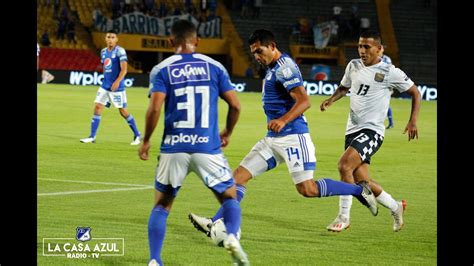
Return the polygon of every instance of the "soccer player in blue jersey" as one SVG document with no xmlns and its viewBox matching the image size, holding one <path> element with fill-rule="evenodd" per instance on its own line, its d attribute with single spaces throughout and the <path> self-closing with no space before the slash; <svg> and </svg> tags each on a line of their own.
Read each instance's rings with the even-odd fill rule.
<svg viewBox="0 0 474 266">
<path fill-rule="evenodd" d="M 149 159 L 150 139 L 159 119 L 161 107 L 165 103 L 165 115 L 164 130 L 155 180 L 155 203 L 150 215 L 148 226 L 148 234 L 150 253 L 149 265 L 163 265 L 161 254 L 166 228 L 166 221 L 175 198 L 188 172 L 195 172 L 216 196 L 222 206 L 226 229 L 228 234 L 223 245 L 233 257 L 235 265 L 249 265 L 248 258 L 236 236 L 241 222 L 241 212 L 240 205 L 236 198 L 236 188 L 230 167 L 220 148 L 227 146 L 240 112 L 240 103 L 230 81 L 226 69 L 218 62 L 203 54 L 195 53 L 198 42 L 196 27 L 190 21 L 180 20 L 172 24 L 170 42 L 175 50 L 175 54 L 154 67 L 150 74 L 149 106 L 147 111 L 144 138 L 138 154 L 143 161 Z M 219 134 L 218 123 L 218 97 L 224 99 L 229 106 L 225 128 Z"/>
<path fill-rule="evenodd" d="M 303 80 L 297 64 L 286 54 L 282 53 L 277 49 L 275 38 L 272 32 L 264 29 L 260 29 L 253 32 L 248 41 L 252 53 L 259 63 L 267 67 L 266 75 L 263 81 L 263 108 L 267 117 L 267 135 L 256 144 L 242 161 L 239 167 L 233 172 L 237 185 L 237 194 L 239 202 L 244 196 L 247 182 L 252 178 L 272 169 L 282 162 L 286 164 L 298 192 L 305 197 L 324 197 L 340 195 L 354 195 L 376 215 L 378 210 L 375 199 L 366 182 L 349 186 L 343 182 L 327 179 L 314 180 L 313 176 L 316 165 L 315 148 L 310 135 L 306 119 L 303 114 L 310 106 L 310 101 L 303 84 Z M 196 228 L 208 235 L 213 222 L 222 217 L 222 207 L 213 218 L 206 218 L 190 213 L 189 218 Z"/>
<path fill-rule="evenodd" d="M 126 121 L 129 126 L 132 130 L 134 135 L 131 145 L 140 145 L 140 133 L 136 125 L 134 117 L 127 110 L 127 100 L 124 82 L 124 78 L 127 72 L 127 57 L 125 49 L 117 45 L 118 41 L 117 33 L 111 30 L 106 33 L 105 42 L 106 40 L 107 47 L 101 50 L 101 61 L 103 64 L 103 71 L 104 76 L 102 84 L 99 88 L 96 96 L 95 103 L 94 114 L 91 123 L 91 131 L 89 137 L 80 139 L 80 142 L 85 143 L 95 143 L 97 131 L 101 120 L 101 115 L 105 107 L 109 108 L 112 103 L 116 109 L 117 107 L 121 115 Z"/>
<path fill-rule="evenodd" d="M 390 57 L 384 54 L 384 51 L 385 45 L 382 45 L 380 50 L 379 55 L 381 59 L 381 61 L 387 64 L 392 64 L 392 61 Z M 387 113 L 388 122 L 388 126 L 386 128 L 386 129 L 390 129 L 394 127 L 393 119 L 393 115 L 391 107 L 389 105 Z"/>
</svg>

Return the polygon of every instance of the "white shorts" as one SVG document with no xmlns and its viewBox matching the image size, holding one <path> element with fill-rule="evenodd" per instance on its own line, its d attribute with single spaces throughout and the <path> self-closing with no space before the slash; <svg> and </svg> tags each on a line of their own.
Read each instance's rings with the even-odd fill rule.
<svg viewBox="0 0 474 266">
<path fill-rule="evenodd" d="M 155 189 L 165 193 L 170 191 L 175 196 L 189 172 L 194 172 L 200 177 L 206 186 L 220 194 L 229 188 L 234 184 L 232 173 L 227 160 L 223 154 L 183 153 L 160 153 L 159 160 L 155 175 Z"/>
<path fill-rule="evenodd" d="M 95 103 L 99 103 L 106 106 L 107 108 L 110 107 L 111 103 L 113 103 L 114 107 L 117 108 L 126 108 L 127 104 L 126 92 L 125 91 L 118 91 L 114 92 L 108 91 L 100 87 L 99 87 L 95 101 Z"/>
<path fill-rule="evenodd" d="M 267 171 L 272 169 L 284 161 L 285 161 L 289 172 L 292 176 L 293 182 L 297 184 L 309 179 L 313 179 L 313 174 L 316 167 L 316 163 L 315 148 L 309 133 L 304 134 L 293 134 L 281 137 L 265 137 L 257 143 L 242 161 L 239 165 L 245 168 L 255 177 Z"/>
</svg>

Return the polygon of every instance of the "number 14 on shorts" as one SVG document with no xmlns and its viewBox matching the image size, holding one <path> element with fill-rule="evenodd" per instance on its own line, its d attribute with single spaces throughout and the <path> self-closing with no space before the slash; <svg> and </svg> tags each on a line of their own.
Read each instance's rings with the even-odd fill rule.
<svg viewBox="0 0 474 266">
<path fill-rule="evenodd" d="M 296 156 L 298 161 L 300 159 L 299 155 L 298 148 L 289 147 L 285 149 L 287 153 L 288 157 L 288 160 L 291 161 L 291 157 L 294 156 Z"/>
</svg>

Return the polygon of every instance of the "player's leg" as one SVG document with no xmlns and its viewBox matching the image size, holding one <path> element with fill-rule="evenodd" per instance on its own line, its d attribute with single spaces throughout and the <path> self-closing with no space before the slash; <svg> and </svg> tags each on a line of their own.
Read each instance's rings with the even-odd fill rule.
<svg viewBox="0 0 474 266">
<path fill-rule="evenodd" d="M 104 106 L 109 107 L 110 105 L 109 98 L 106 90 L 102 88 L 99 88 L 96 96 L 93 117 L 91 123 L 91 128 L 89 137 L 81 139 L 80 138 L 80 142 L 85 143 L 91 143 L 95 142 L 97 131 L 99 127 L 101 119 L 101 115 L 104 109 Z"/>
<path fill-rule="evenodd" d="M 224 241 L 224 246 L 231 254 L 235 262 L 239 265 L 249 265 L 247 255 L 243 250 L 237 237 L 241 222 L 241 210 L 240 205 L 236 198 L 237 197 L 236 188 L 229 164 L 223 154 L 217 154 L 213 155 L 196 153 L 192 155 L 192 159 L 190 165 L 191 170 L 201 177 L 206 186 L 212 190 L 221 204 L 224 222 L 228 236 Z"/>
<path fill-rule="evenodd" d="M 175 197 L 171 191 L 163 192 L 155 189 L 155 197 L 154 206 L 150 214 L 148 224 L 148 235 L 150 254 L 150 258 L 149 265 L 152 266 L 159 265 L 163 265 L 161 258 L 161 252 L 164 240 L 166 229 L 166 222 L 173 202 Z"/>
<path fill-rule="evenodd" d="M 148 236 L 150 252 L 150 261 L 149 265 L 163 265 L 161 258 L 161 252 L 166 230 L 166 221 L 173 202 L 188 171 L 190 160 L 190 155 L 185 153 L 174 153 L 170 154 L 162 153 L 160 155 L 155 177 L 155 203 L 150 215 L 148 226 Z"/>
<path fill-rule="evenodd" d="M 371 188 L 374 193 L 376 197 L 377 202 L 383 206 L 391 210 L 391 214 L 394 221 L 393 226 L 393 230 L 397 232 L 403 227 L 404 223 L 403 218 L 403 214 L 406 207 L 406 203 L 405 200 L 397 201 L 378 184 L 374 180 L 369 177 L 369 165 L 364 163 L 354 172 L 354 176 L 355 180 L 368 180 Z"/>
<path fill-rule="evenodd" d="M 256 143 L 251 151 L 245 156 L 240 165 L 233 173 L 233 177 L 236 183 L 237 199 L 240 203 L 244 196 L 246 191 L 246 185 L 250 179 L 274 168 L 279 163 L 273 155 L 268 143 L 272 141 L 271 138 L 265 138 Z M 195 227 L 202 232 L 209 236 L 211 224 L 219 219 L 224 217 L 222 205 L 211 219 L 209 218 L 190 213 L 188 217 Z"/>
<path fill-rule="evenodd" d="M 362 130 L 345 136 L 345 151 L 338 162 L 338 170 L 342 181 L 349 183 L 355 183 L 354 176 L 354 171 L 364 163 L 369 164 L 371 156 L 379 149 L 383 141 L 383 137 L 370 130 Z M 339 211 L 338 215 L 332 223 L 327 226 L 327 229 L 331 231 L 339 232 L 349 227 L 350 222 L 350 212 L 352 204 L 352 196 L 340 196 L 339 207 Z M 371 209 L 373 215 L 377 215 L 377 209 Z M 362 199 L 359 197 L 357 198 L 363 203 Z M 359 181 L 363 181 L 367 179 L 362 179 Z"/>
<path fill-rule="evenodd" d="M 238 202 L 241 202 L 245 194 L 246 190 L 246 186 L 248 182 L 252 177 L 252 175 L 249 170 L 247 170 L 244 166 L 240 165 L 237 169 L 234 170 L 233 175 L 236 185 L 236 198 Z M 224 217 L 223 216 L 223 209 L 221 206 L 218 211 L 216 213 L 211 219 L 212 223 L 219 219 Z"/>
<path fill-rule="evenodd" d="M 393 118 L 392 111 L 391 107 L 389 107 L 387 113 L 388 121 L 389 123 L 387 127 L 385 128 L 388 129 L 393 128 L 394 124 L 393 123 Z"/>
<path fill-rule="evenodd" d="M 258 142 L 244 158 L 241 162 L 238 168 L 234 171 L 233 176 L 236 183 L 237 195 L 237 199 L 240 203 L 245 194 L 247 184 L 252 178 L 262 174 L 265 172 L 270 170 L 277 166 L 281 161 L 279 158 L 275 157 L 270 147 L 274 139 L 272 138 L 264 138 Z M 212 218 L 213 223 L 218 219 L 222 218 L 222 207 L 217 212 Z"/>
<path fill-rule="evenodd" d="M 113 98 L 111 100 L 116 108 L 118 108 L 119 111 L 121 115 L 126 121 L 129 126 L 133 132 L 134 136 L 132 142 L 129 144 L 133 145 L 137 145 L 140 144 L 140 137 L 141 135 L 136 125 L 135 119 L 134 118 L 132 114 L 130 114 L 126 108 L 127 106 L 127 100 L 126 93 L 125 91 L 122 91 L 118 92 L 113 92 L 109 95 Z"/>
<path fill-rule="evenodd" d="M 300 194 L 306 197 L 323 197 L 341 195 L 355 195 L 361 197 L 366 195 L 371 203 L 375 203 L 375 199 L 368 188 L 362 189 L 365 184 L 361 185 L 355 185 L 329 179 L 321 179 L 314 182 L 313 175 L 316 165 L 315 147 L 309 134 L 291 134 L 283 137 L 275 138 L 272 145 L 272 149 L 276 158 L 280 158 L 285 161 L 289 172 L 292 177 L 297 190 Z"/>
</svg>

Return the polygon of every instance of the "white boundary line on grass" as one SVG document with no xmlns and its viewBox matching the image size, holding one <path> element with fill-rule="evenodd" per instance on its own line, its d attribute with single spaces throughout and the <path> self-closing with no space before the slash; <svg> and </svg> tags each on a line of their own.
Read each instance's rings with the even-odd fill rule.
<svg viewBox="0 0 474 266">
<path fill-rule="evenodd" d="M 38 180 L 52 181 L 65 182 L 75 183 L 94 184 L 115 185 L 124 186 L 135 186 L 139 187 L 150 186 L 148 185 L 137 184 L 125 183 L 105 182 L 90 181 L 78 180 L 66 180 L 58 179 L 42 178 L 38 178 Z"/>
<path fill-rule="evenodd" d="M 76 180 L 66 180 L 56 179 L 42 178 L 38 178 L 38 180 L 54 181 L 61 182 L 79 183 L 88 184 L 96 184 L 111 185 L 126 186 L 130 186 L 127 188 L 115 188 L 111 189 L 93 190 L 70 191 L 62 192 L 40 193 L 37 194 L 38 197 L 43 196 L 57 196 L 64 195 L 79 194 L 98 193 L 109 192 L 122 191 L 141 190 L 153 188 L 153 186 L 136 184 L 121 183 L 109 182 L 84 181 Z"/>
<path fill-rule="evenodd" d="M 93 190 L 73 191 L 62 192 L 42 193 L 38 193 L 37 196 L 53 196 L 62 195 L 79 194 L 98 193 L 105 192 L 124 191 L 137 190 L 141 190 L 154 188 L 151 186 L 147 186 L 145 187 L 123 188 L 108 189 L 100 190 Z"/>
</svg>

